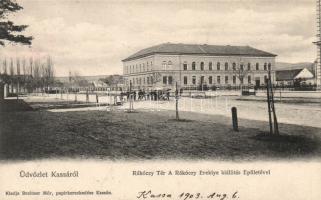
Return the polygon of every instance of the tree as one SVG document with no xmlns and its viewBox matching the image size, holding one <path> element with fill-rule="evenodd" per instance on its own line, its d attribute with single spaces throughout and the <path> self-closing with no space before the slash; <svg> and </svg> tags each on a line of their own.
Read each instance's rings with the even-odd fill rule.
<svg viewBox="0 0 321 200">
<path fill-rule="evenodd" d="M 9 13 L 13 13 L 23 9 L 20 5 L 13 0 L 1 0 L 0 3 L 0 45 L 5 46 L 5 41 L 6 41 L 23 44 L 26 45 L 31 45 L 31 42 L 33 38 L 30 36 L 25 36 L 18 33 L 20 33 L 24 31 L 28 26 L 26 25 L 16 25 L 11 21 L 7 20 L 7 16 Z"/>
<path fill-rule="evenodd" d="M 243 64 L 239 64 L 241 65 L 238 68 L 234 69 L 233 70 L 233 74 L 235 74 L 235 76 L 239 79 L 240 83 L 240 84 L 241 90 L 244 83 L 244 79 L 248 74 L 250 72 L 244 69 L 244 65 Z"/>
<path fill-rule="evenodd" d="M 77 71 L 73 72 L 69 72 L 69 82 L 68 84 L 64 84 L 68 87 L 88 87 L 92 85 L 87 81 L 89 80 L 87 80 L 81 76 L 80 75 Z"/>
<path fill-rule="evenodd" d="M 154 74 L 153 72 L 151 83 L 152 81 L 152 85 L 156 84 L 161 81 L 161 76 L 162 78 L 161 73 L 157 72 L 155 72 Z"/>
<path fill-rule="evenodd" d="M 103 78 L 99 79 L 99 81 L 101 81 L 105 83 L 109 86 L 112 87 L 116 87 L 116 89 L 118 85 L 123 83 L 124 81 L 123 76 L 117 75 L 110 75 L 110 76 Z"/>
<path fill-rule="evenodd" d="M 43 76 L 45 86 L 49 91 L 49 87 L 54 83 L 54 71 L 53 62 L 50 56 L 48 56 L 47 59 L 47 61 L 45 65 L 44 63 Z"/>
</svg>

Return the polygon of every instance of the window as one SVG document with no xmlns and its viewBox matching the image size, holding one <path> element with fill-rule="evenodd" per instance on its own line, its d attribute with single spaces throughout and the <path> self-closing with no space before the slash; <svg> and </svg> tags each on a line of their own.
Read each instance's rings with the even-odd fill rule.
<svg viewBox="0 0 321 200">
<path fill-rule="evenodd" d="M 264 69 L 266 72 L 267 68 L 267 63 L 264 63 Z"/>
<path fill-rule="evenodd" d="M 192 62 L 192 70 L 195 70 L 196 68 L 196 63 L 194 62 Z"/>
<path fill-rule="evenodd" d="M 184 76 L 184 85 L 187 85 L 188 81 L 187 76 Z"/>
<path fill-rule="evenodd" d="M 236 84 L 236 76 L 233 76 L 233 84 Z"/>
<path fill-rule="evenodd" d="M 236 65 L 235 61 L 232 65 L 233 70 L 235 71 L 236 69 Z"/>
<path fill-rule="evenodd" d="M 200 65 L 200 69 L 203 70 L 204 70 L 204 62 L 201 62 Z"/>
<path fill-rule="evenodd" d="M 217 76 L 217 82 L 219 85 L 221 81 L 220 80 L 220 76 Z"/>
<path fill-rule="evenodd" d="M 247 68 L 248 71 L 252 70 L 251 69 L 251 63 L 248 63 Z"/>
<path fill-rule="evenodd" d="M 248 79 L 248 84 L 251 84 L 251 76 L 249 74 Z"/>
<path fill-rule="evenodd" d="M 240 81 L 242 85 L 244 82 L 244 77 L 240 77 Z"/>
<path fill-rule="evenodd" d="M 209 69 L 211 72 L 212 68 L 212 62 L 209 62 Z"/>
<path fill-rule="evenodd" d="M 244 69 L 244 64 L 240 64 L 240 70 L 243 71 Z"/>
<path fill-rule="evenodd" d="M 167 76 L 163 76 L 163 84 L 165 84 L 166 86 L 167 82 Z"/>
<path fill-rule="evenodd" d="M 196 76 L 193 76 L 192 79 L 192 84 L 195 85 L 196 83 Z"/>
<path fill-rule="evenodd" d="M 259 70 L 259 63 L 256 63 L 256 70 Z"/>
<path fill-rule="evenodd" d="M 268 63 L 268 69 L 270 72 L 271 68 L 271 63 Z"/>
<path fill-rule="evenodd" d="M 171 69 L 172 66 L 172 62 L 170 61 L 168 61 L 167 69 Z"/>
<path fill-rule="evenodd" d="M 220 70 L 220 62 L 218 62 L 217 65 L 217 70 Z"/>
<path fill-rule="evenodd" d="M 201 81 L 201 85 L 205 84 L 204 83 L 204 76 L 201 76 L 201 80 L 199 81 Z"/>
<path fill-rule="evenodd" d="M 143 71 L 142 70 L 142 67 L 140 63 L 139 68 L 139 72 Z"/>
<path fill-rule="evenodd" d="M 173 80 L 172 76 L 168 76 L 168 84 L 171 85 L 173 84 Z"/>
<path fill-rule="evenodd" d="M 148 76 L 147 79 L 147 84 L 150 84 L 150 80 Z"/>
<path fill-rule="evenodd" d="M 213 82 L 212 76 L 209 76 L 208 80 L 209 79 L 208 83 L 209 81 L 209 84 L 212 84 Z"/>
<path fill-rule="evenodd" d="M 145 82 L 145 78 L 143 78 L 143 84 L 147 83 Z"/>
<path fill-rule="evenodd" d="M 230 70 L 228 69 L 229 67 L 227 61 L 225 64 L 225 71 L 226 71 Z"/>
<path fill-rule="evenodd" d="M 167 65 L 166 61 L 163 61 L 162 64 L 163 70 L 166 70 L 167 66 Z"/>
<path fill-rule="evenodd" d="M 153 84 L 153 77 L 150 77 L 150 83 Z"/>
<path fill-rule="evenodd" d="M 225 76 L 225 84 L 228 84 L 228 76 Z"/>
<path fill-rule="evenodd" d="M 264 77 L 264 83 L 267 84 L 268 80 L 268 78 L 266 74 Z"/>
<path fill-rule="evenodd" d="M 184 63 L 183 66 L 183 70 L 187 70 L 187 63 Z"/>
</svg>

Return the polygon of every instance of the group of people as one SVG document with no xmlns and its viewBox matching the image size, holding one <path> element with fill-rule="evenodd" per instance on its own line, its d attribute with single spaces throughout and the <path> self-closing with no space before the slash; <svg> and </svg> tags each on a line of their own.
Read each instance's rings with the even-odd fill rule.
<svg viewBox="0 0 321 200">
<path fill-rule="evenodd" d="M 134 101 L 139 100 L 169 100 L 170 98 L 170 90 L 153 90 L 149 92 L 147 92 L 143 90 L 139 90 L 135 91 L 131 91 L 123 92 L 121 94 L 121 98 L 127 97 L 125 98 L 130 99 L 131 97 Z"/>
</svg>

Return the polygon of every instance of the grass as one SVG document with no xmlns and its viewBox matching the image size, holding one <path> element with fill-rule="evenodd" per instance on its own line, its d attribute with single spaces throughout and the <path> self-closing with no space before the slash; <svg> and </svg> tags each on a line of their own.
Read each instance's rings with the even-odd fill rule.
<svg viewBox="0 0 321 200">
<path fill-rule="evenodd" d="M 169 159 L 199 159 L 222 160 L 240 160 L 286 159 L 321 158 L 321 130 L 317 128 L 285 124 L 279 124 L 281 136 L 277 137 L 266 136 L 269 125 L 265 122 L 239 119 L 240 132 L 233 132 L 231 124 L 231 119 L 226 117 L 186 112 L 180 112 L 180 121 L 175 121 L 175 111 L 161 111 L 149 112 L 137 110 L 129 114 L 124 111 L 115 111 L 111 112 L 99 111 L 51 112 L 44 110 L 7 112 L 5 116 L 0 112 L 0 160 L 28 160 L 54 158 L 86 158 L 122 160 Z"/>
</svg>

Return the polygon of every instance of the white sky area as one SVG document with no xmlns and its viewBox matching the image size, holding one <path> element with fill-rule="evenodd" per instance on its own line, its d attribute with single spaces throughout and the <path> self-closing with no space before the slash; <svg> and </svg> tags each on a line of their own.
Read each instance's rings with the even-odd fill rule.
<svg viewBox="0 0 321 200">
<path fill-rule="evenodd" d="M 122 64 L 121 60 L 144 48 L 166 42 L 177 43 L 231 45 L 246 45 L 277 54 L 277 62 L 313 62 L 316 57 L 316 47 L 311 43 L 315 40 L 316 30 L 316 9 L 315 0 L 220 0 L 204 1 L 200 0 L 176 1 L 156 1 L 151 0 L 141 1 L 69 0 L 17 0 L 19 4 L 25 8 L 21 11 L 9 16 L 17 24 L 26 24 L 30 26 L 23 34 L 32 35 L 34 39 L 31 47 L 26 46 L 9 44 L 4 47 L 0 47 L 0 60 L 4 57 L 27 57 L 42 58 L 49 55 L 53 58 L 55 69 L 57 76 L 68 76 L 68 71 L 76 71 L 81 75 L 95 75 L 122 74 Z"/>
</svg>

